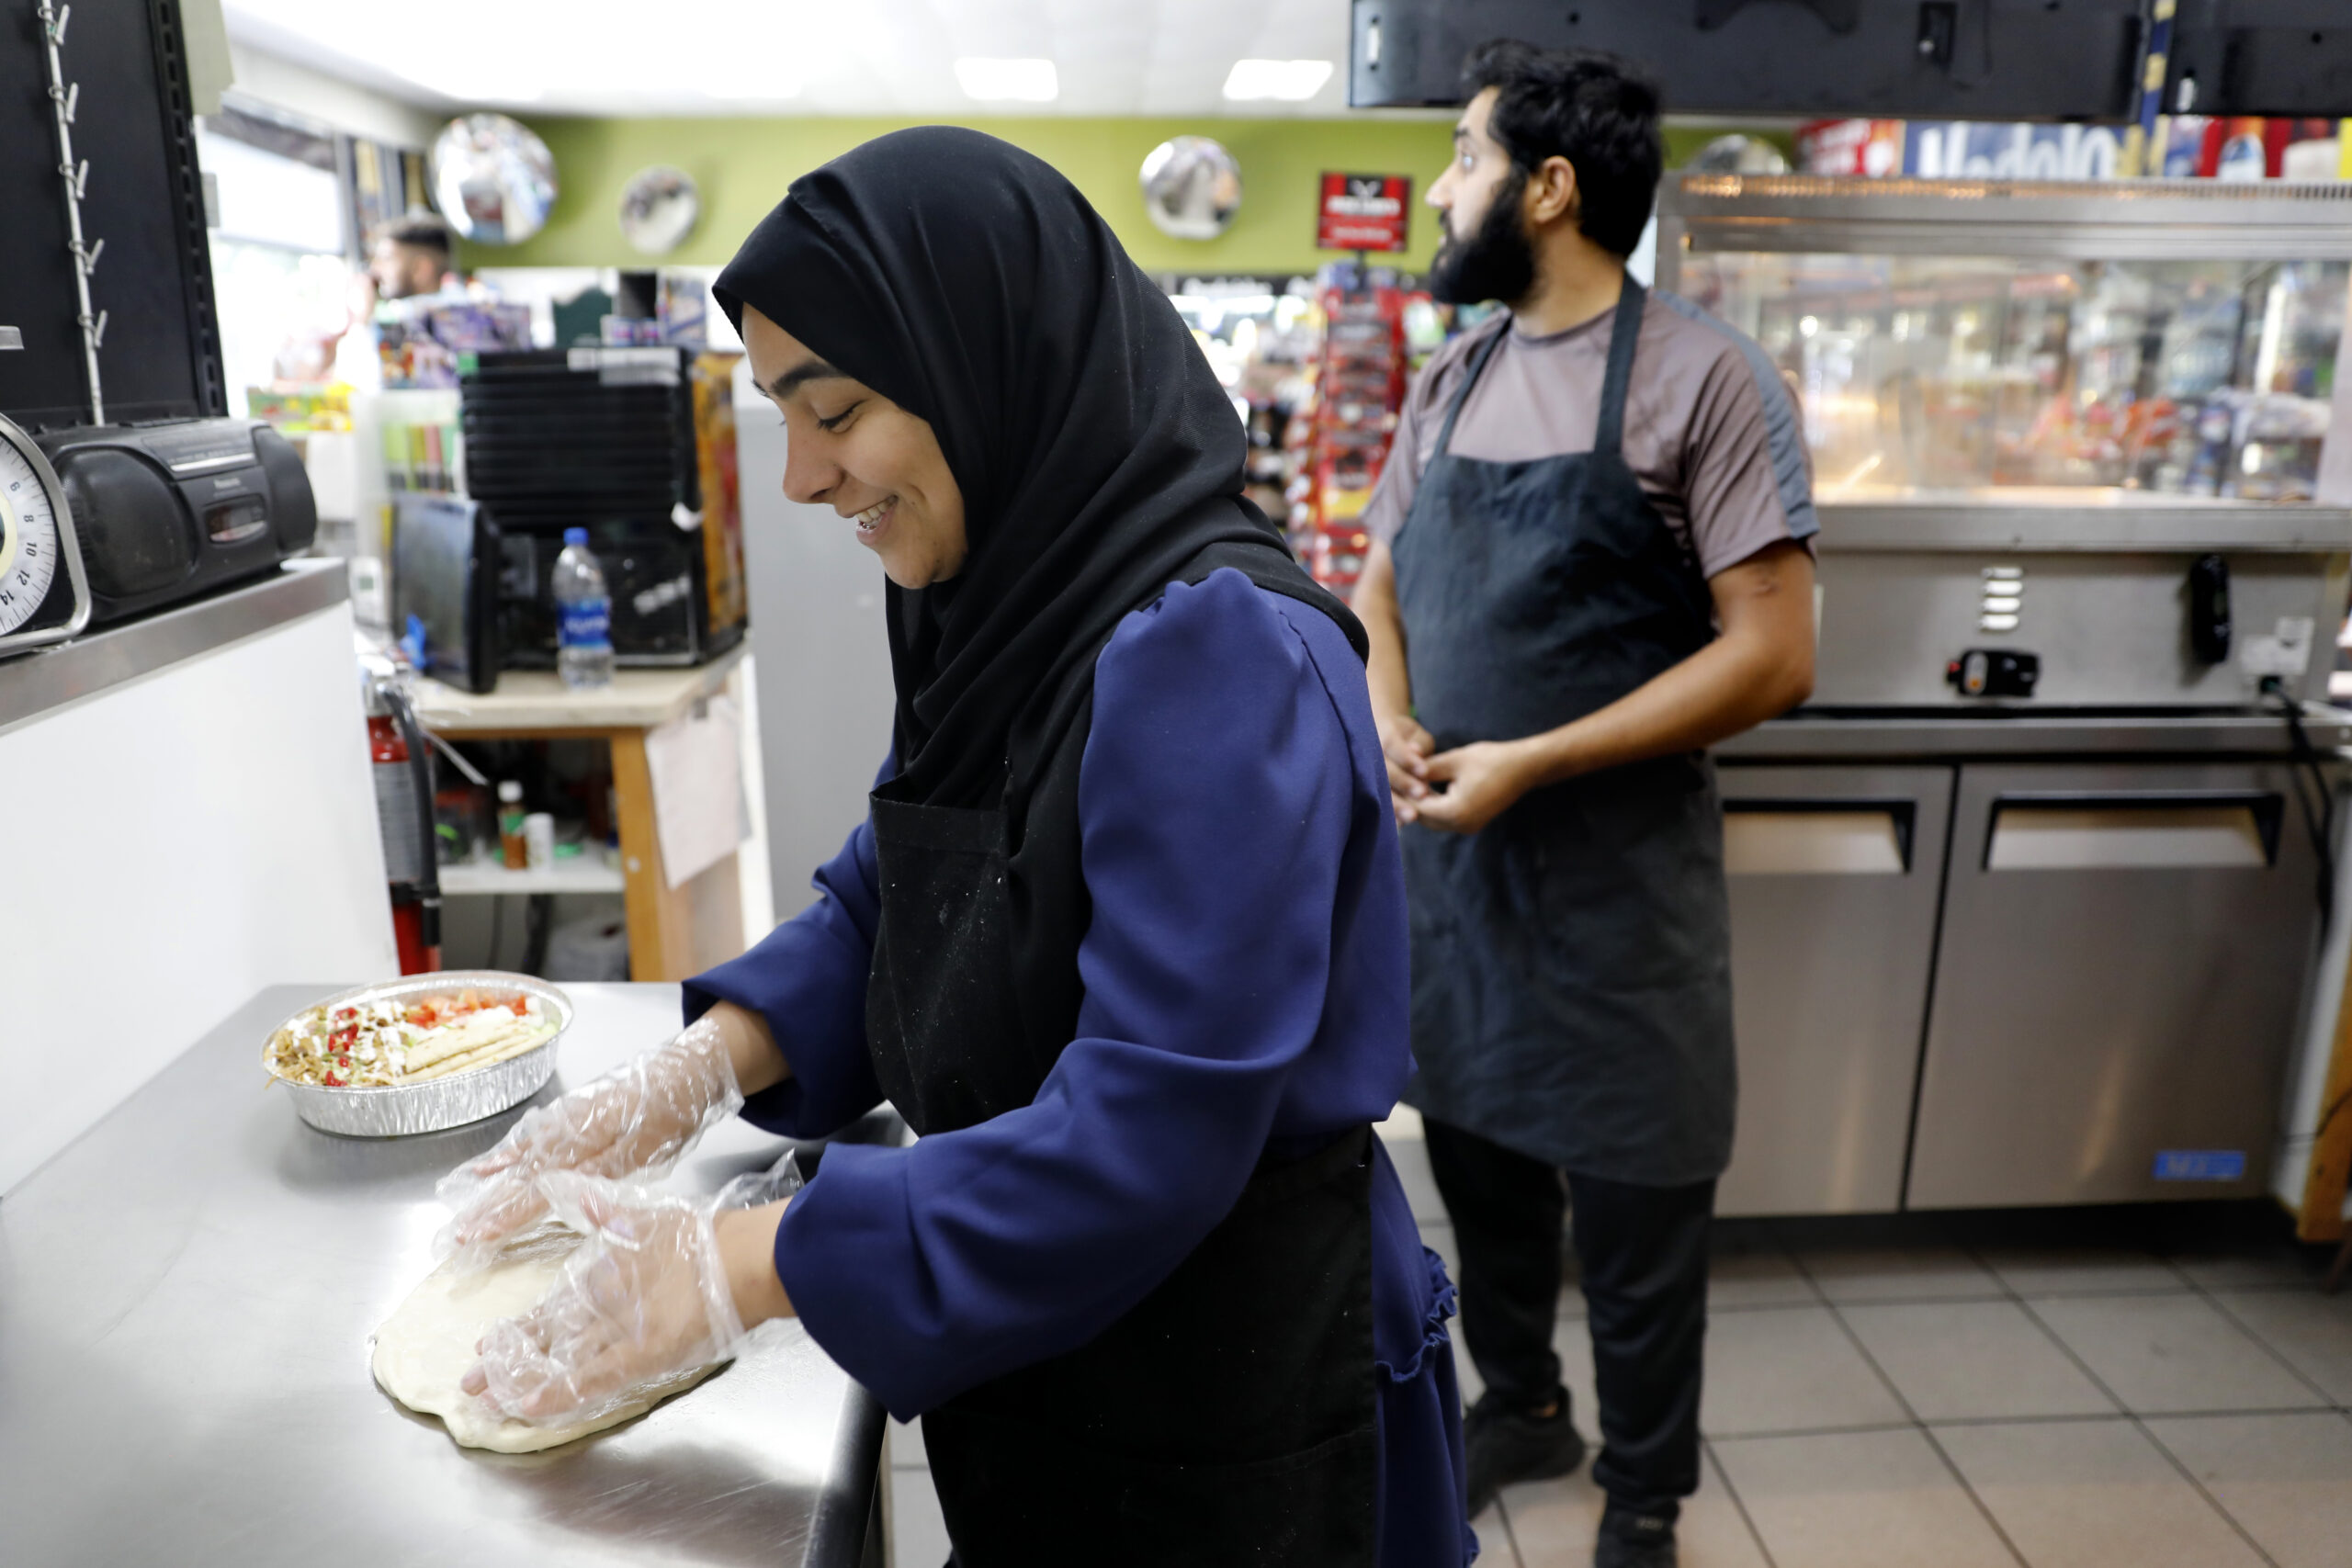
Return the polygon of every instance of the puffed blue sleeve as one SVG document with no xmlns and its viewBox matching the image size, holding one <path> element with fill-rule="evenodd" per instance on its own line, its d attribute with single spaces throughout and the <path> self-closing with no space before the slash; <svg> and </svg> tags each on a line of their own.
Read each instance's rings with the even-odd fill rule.
<svg viewBox="0 0 2352 1568">
<path fill-rule="evenodd" d="M 685 1016 L 689 1022 L 722 999 L 761 1014 L 792 1070 L 789 1078 L 748 1099 L 742 1115 L 766 1130 L 791 1137 L 821 1138 L 857 1119 L 883 1100 L 867 1052 L 865 1024 L 866 987 L 879 910 L 878 874 L 869 826 L 862 820 L 849 836 L 841 852 L 812 877 L 819 899 L 738 958 L 684 982 Z"/>
<path fill-rule="evenodd" d="M 1227 570 L 1128 618 L 1100 656 L 1080 788 L 1081 867 L 1093 910 L 1078 958 L 1085 993 L 1075 1032 L 1032 1105 L 900 1149 L 836 1145 L 778 1225 L 777 1272 L 813 1337 L 895 1415 L 907 1419 L 979 1382 L 1082 1345 L 1142 1301 L 1228 1213 L 1263 1152 L 1283 1089 L 1317 1042 L 1329 980 L 1336 891 L 1351 824 L 1347 736 L 1298 635 L 1248 580 Z"/>
</svg>

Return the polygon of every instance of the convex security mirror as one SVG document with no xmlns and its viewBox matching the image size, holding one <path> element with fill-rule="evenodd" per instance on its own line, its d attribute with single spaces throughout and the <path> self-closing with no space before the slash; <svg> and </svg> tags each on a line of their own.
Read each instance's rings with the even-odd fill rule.
<svg viewBox="0 0 2352 1568">
<path fill-rule="evenodd" d="M 641 254 L 662 254 L 676 249 L 693 231 L 699 215 L 698 189 L 694 179 L 683 170 L 668 165 L 653 165 L 639 172 L 625 186 L 620 201 L 619 222 L 626 240 Z"/>
<path fill-rule="evenodd" d="M 1156 227 L 1171 237 L 1192 240 L 1217 239 L 1230 225 L 1241 202 L 1242 185 L 1238 163 L 1227 148 L 1211 138 L 1189 135 L 1177 137 L 1157 146 L 1142 162 L 1140 181 L 1148 215 Z"/>
<path fill-rule="evenodd" d="M 534 131 L 507 116 L 479 112 L 450 121 L 435 139 L 429 155 L 431 188 L 435 207 L 461 238 L 485 244 L 514 244 L 529 239 L 543 228 L 559 192 L 554 162 L 548 146 Z"/>
</svg>

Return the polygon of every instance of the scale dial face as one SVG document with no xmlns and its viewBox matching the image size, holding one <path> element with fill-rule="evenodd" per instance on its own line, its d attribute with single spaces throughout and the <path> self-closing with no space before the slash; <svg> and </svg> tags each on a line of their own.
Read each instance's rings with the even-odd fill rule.
<svg viewBox="0 0 2352 1568">
<path fill-rule="evenodd" d="M 51 591 L 62 553 L 60 532 L 48 489 L 23 453 L 11 444 L 0 443 L 0 491 L 8 500 L 5 531 L 0 531 L 0 636 L 16 631 L 29 621 Z"/>
<path fill-rule="evenodd" d="M 68 511 L 55 473 L 39 448 L 15 423 L 0 417 L 0 653 L 72 635 L 86 620 L 88 597 Z"/>
</svg>

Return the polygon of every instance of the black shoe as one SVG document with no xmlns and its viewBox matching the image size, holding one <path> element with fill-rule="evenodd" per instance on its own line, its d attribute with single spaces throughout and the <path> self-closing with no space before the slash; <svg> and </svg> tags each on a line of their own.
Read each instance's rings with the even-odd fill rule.
<svg viewBox="0 0 2352 1568">
<path fill-rule="evenodd" d="M 1533 1416 L 1508 1406 L 1494 1391 L 1487 1392 L 1465 1415 L 1464 1424 L 1468 1475 L 1468 1515 L 1475 1518 L 1491 1503 L 1501 1487 L 1521 1481 L 1559 1477 L 1573 1473 L 1585 1458 L 1585 1443 L 1573 1427 L 1568 1396 L 1564 1389 L 1558 1394 L 1558 1409 L 1549 1417 Z"/>
<path fill-rule="evenodd" d="M 1594 1568 L 1677 1568 L 1678 1559 L 1674 1519 L 1661 1515 L 1637 1513 L 1619 1507 L 1612 1502 L 1605 1509 L 1592 1560 Z"/>
</svg>

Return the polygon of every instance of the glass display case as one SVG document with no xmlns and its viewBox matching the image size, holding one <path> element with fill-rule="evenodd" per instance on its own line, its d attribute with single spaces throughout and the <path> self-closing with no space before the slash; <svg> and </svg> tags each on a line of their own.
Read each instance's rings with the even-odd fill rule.
<svg viewBox="0 0 2352 1568">
<path fill-rule="evenodd" d="M 2352 720 L 2324 705 L 2352 569 L 2352 404 L 2337 376 L 2352 279 L 2352 184 L 2076 183 L 1688 175 L 1670 181 L 1659 206 L 1657 281 L 1747 332 L 1799 398 L 1817 499 L 1815 685 L 1805 706 L 1720 745 L 1742 1094 L 1737 1151 L 1721 1187 L 1725 1213 L 1823 1213 L 2165 1200 L 2261 1191 L 2296 1015 L 2298 966 L 2312 948 L 2325 827 L 2298 804 L 2338 787 L 2314 772 Z M 2193 1185 L 2177 1176 L 2183 1151 L 2222 1151 Z M 1851 984 L 1793 986 L 1788 977 L 1836 974 Z"/>
<path fill-rule="evenodd" d="M 2352 272 L 2352 205 L 2339 186 L 2219 186 L 2213 182 L 2044 183 L 1686 175 L 1661 202 L 1660 282 L 1751 335 L 1799 396 L 1820 502 L 1968 501 L 2030 506 L 2163 504 L 2162 496 L 2260 504 L 2319 501 Z"/>
</svg>

